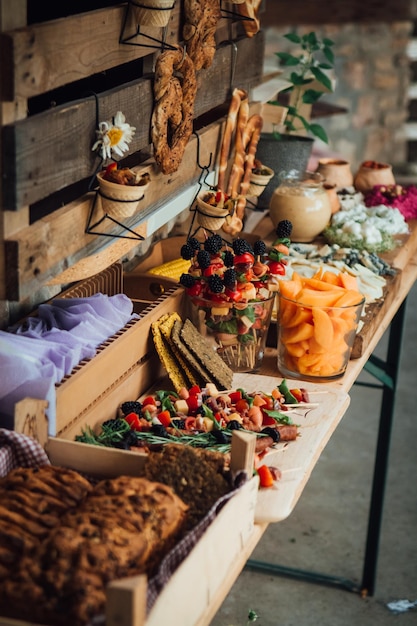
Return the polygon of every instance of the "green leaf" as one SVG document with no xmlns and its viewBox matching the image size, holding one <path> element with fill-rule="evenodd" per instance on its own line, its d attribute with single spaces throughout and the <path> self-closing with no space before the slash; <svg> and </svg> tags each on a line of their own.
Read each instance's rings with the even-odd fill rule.
<svg viewBox="0 0 417 626">
<path fill-rule="evenodd" d="M 326 47 L 330 47 L 334 45 L 334 41 L 328 38 L 323 38 L 323 43 Z"/>
<path fill-rule="evenodd" d="M 309 89 L 304 92 L 302 99 L 303 103 L 308 104 L 312 104 L 318 101 L 323 94 L 322 93 L 322 92 L 311 89 Z"/>
<path fill-rule="evenodd" d="M 288 33 L 284 35 L 284 38 L 294 43 L 301 43 L 302 40 L 300 36 L 295 33 Z"/>
<path fill-rule="evenodd" d="M 330 48 L 326 47 L 323 48 L 323 53 L 324 55 L 332 65 L 333 67 L 334 61 L 334 56 L 333 52 Z"/>
<path fill-rule="evenodd" d="M 316 66 L 322 69 L 332 69 L 333 67 L 333 65 L 329 63 L 327 63 L 321 62 Z"/>
<path fill-rule="evenodd" d="M 277 52 L 276 55 L 285 66 L 297 66 L 300 62 L 299 58 L 294 56 L 289 53 L 285 52 Z"/>
<path fill-rule="evenodd" d="M 311 124 L 310 127 L 310 132 L 314 134 L 317 138 L 321 139 L 323 142 L 328 143 L 328 137 L 323 127 L 317 124 Z"/>
<path fill-rule="evenodd" d="M 316 34 L 313 30 L 302 38 L 311 46 L 313 46 L 317 45 L 318 41 Z"/>
<path fill-rule="evenodd" d="M 291 82 L 292 82 L 294 86 L 301 86 L 305 84 L 306 84 L 306 80 L 302 75 L 295 73 L 297 72 L 292 72 L 289 78 Z M 312 81 L 311 80 L 307 80 L 307 83 Z"/>
<path fill-rule="evenodd" d="M 315 76 L 316 80 L 325 86 L 328 90 L 332 92 L 333 91 L 332 84 L 330 80 L 327 75 L 318 68 L 316 67 L 312 67 L 311 70 L 312 74 Z"/>
</svg>

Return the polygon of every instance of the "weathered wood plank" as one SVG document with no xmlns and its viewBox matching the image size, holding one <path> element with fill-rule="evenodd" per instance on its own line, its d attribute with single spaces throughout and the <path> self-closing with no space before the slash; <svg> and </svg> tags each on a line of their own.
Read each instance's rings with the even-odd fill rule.
<svg viewBox="0 0 417 626">
<path fill-rule="evenodd" d="M 99 162 L 91 149 L 94 140 L 96 124 L 94 95 L 62 105 L 2 128 L 2 151 L 4 160 L 3 179 L 3 207 L 7 210 L 17 210 L 24 205 L 34 203 L 68 186 L 91 176 Z M 264 47 L 264 38 L 262 33 L 252 39 L 245 38 L 237 42 L 236 54 L 232 44 L 222 45 L 216 53 L 212 66 L 198 73 L 198 91 L 195 106 L 195 118 L 226 102 L 233 84 L 249 90 L 260 82 Z M 103 93 L 98 96 L 100 121 L 111 118 L 118 110 L 122 110 L 129 122 L 137 128 L 131 146 L 130 154 L 146 149 L 149 156 L 149 129 L 153 105 L 152 76 L 148 76 Z M 231 73 L 232 61 L 235 65 L 234 78 Z"/>
<path fill-rule="evenodd" d="M 1 55 L 7 74 L 0 74 L 1 92 L 13 100 L 19 97 L 30 98 L 116 66 L 138 59 L 155 52 L 153 48 L 120 44 L 119 40 L 126 11 L 126 5 L 121 5 L 66 17 L 2 33 L 0 40 Z M 179 2 L 177 8 L 173 10 L 166 38 L 167 43 L 178 41 L 180 13 Z M 160 39 L 162 31 L 158 28 L 142 27 L 141 33 Z M 130 18 L 124 32 L 126 36 L 136 32 L 136 26 Z M 142 37 L 140 43 L 149 42 Z"/>
<path fill-rule="evenodd" d="M 361 0 L 351 0 L 345 3 L 338 0 L 317 0 L 313 2 L 305 2 L 305 0 L 280 0 L 275 2 L 271 0 L 266 3 L 265 12 L 262 23 L 277 27 L 301 24 L 322 24 L 356 22 L 387 22 L 409 20 L 413 20 L 417 17 L 416 4 L 413 0 L 377 0 L 365 2 Z"/>
<path fill-rule="evenodd" d="M 21 301 L 39 290 L 47 284 L 64 284 L 92 275 L 115 260 L 121 258 L 136 246 L 140 245 L 138 241 L 125 239 L 116 239 L 88 234 L 85 231 L 94 196 L 93 192 L 61 208 L 5 240 L 7 289 L 7 300 Z M 151 182 L 137 214 L 126 221 L 126 225 L 145 237 L 146 225 L 135 226 L 169 199 L 174 197 L 183 189 L 198 182 L 201 171 L 196 163 L 197 149 L 197 139 L 194 135 L 187 146 L 181 166 L 177 172 L 168 177 L 154 170 L 152 160 L 142 168 L 151 172 Z M 202 165 L 209 163 L 210 153 L 214 154 L 211 167 L 215 167 L 223 126 L 219 121 L 199 131 L 200 143 L 200 161 Z M 97 230 L 113 233 L 121 231 L 107 222 Z M 100 207 L 94 215 L 95 220 L 101 218 Z"/>
</svg>

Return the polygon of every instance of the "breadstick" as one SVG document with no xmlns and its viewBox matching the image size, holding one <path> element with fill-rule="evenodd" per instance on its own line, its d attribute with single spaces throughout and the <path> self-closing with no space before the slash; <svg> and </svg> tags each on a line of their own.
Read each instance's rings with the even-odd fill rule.
<svg viewBox="0 0 417 626">
<path fill-rule="evenodd" d="M 225 192 L 226 184 L 226 173 L 229 156 L 230 148 L 232 141 L 233 133 L 235 128 L 240 106 L 242 100 L 248 97 L 247 91 L 236 88 L 233 91 L 230 103 L 221 147 L 219 162 L 219 170 L 217 188 L 220 191 Z"/>
</svg>

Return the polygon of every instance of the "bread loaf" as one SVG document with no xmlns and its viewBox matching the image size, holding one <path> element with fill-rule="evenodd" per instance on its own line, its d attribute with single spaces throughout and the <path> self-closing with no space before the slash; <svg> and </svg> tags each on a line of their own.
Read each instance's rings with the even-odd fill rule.
<svg viewBox="0 0 417 626">
<path fill-rule="evenodd" d="M 13 470 L 0 484 L 0 494 L 19 495 L 18 501 L 22 509 L 18 512 L 4 510 L 3 501 L 0 510 L 0 574 L 3 578 L 0 588 L 0 615 L 56 626 L 85 626 L 95 616 L 104 612 L 106 585 L 113 580 L 142 573 L 152 575 L 163 557 L 173 545 L 182 531 L 188 508 L 168 486 L 142 478 L 121 477 L 102 481 L 93 487 L 78 473 L 51 467 L 37 472 L 25 469 Z M 39 502 L 43 511 L 37 515 L 34 509 Z"/>
</svg>

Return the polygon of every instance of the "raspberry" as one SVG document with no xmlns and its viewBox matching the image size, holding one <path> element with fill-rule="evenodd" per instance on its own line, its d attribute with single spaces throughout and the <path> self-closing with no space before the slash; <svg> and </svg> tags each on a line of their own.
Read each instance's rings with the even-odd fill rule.
<svg viewBox="0 0 417 626">
<path fill-rule="evenodd" d="M 132 412 L 137 413 L 135 414 L 140 414 L 140 413 L 142 406 L 140 402 L 136 401 L 125 401 L 127 402 L 122 403 L 120 408 L 122 412 L 125 416 Z"/>
<path fill-rule="evenodd" d="M 186 288 L 192 288 L 195 283 L 196 279 L 191 275 L 187 273 L 183 273 L 180 277 L 180 281 L 179 279 L 180 284 Z"/>
<path fill-rule="evenodd" d="M 208 285 L 211 292 L 216 293 L 221 293 L 223 290 L 223 282 L 220 276 L 215 274 L 212 274 L 208 279 Z"/>
<path fill-rule="evenodd" d="M 255 256 L 263 256 L 265 255 L 267 251 L 267 247 L 264 241 L 260 240 L 257 240 L 254 244 L 253 248 Z"/>
<path fill-rule="evenodd" d="M 221 236 L 217 234 L 213 234 L 205 240 L 204 245 L 204 249 L 210 253 L 211 254 L 217 254 L 220 250 L 222 248 L 223 242 Z"/>
<path fill-rule="evenodd" d="M 233 267 L 234 254 L 230 250 L 226 250 L 224 253 L 223 260 L 226 267 Z"/>
<path fill-rule="evenodd" d="M 290 237 L 292 230 L 292 225 L 291 221 L 287 220 L 281 220 L 278 224 L 276 229 L 276 233 L 277 237 L 283 239 L 290 238 Z"/>
<path fill-rule="evenodd" d="M 235 269 L 234 268 L 230 268 L 225 271 L 223 275 L 224 285 L 229 288 L 233 288 L 235 285 L 237 281 L 237 274 Z"/>
<path fill-rule="evenodd" d="M 180 251 L 181 257 L 185 260 L 191 260 L 194 256 L 194 250 L 192 246 L 187 242 L 182 246 Z"/>
<path fill-rule="evenodd" d="M 211 259 L 210 257 L 210 253 L 203 249 L 197 253 L 197 261 L 201 269 L 205 269 L 209 267 Z"/>
</svg>

